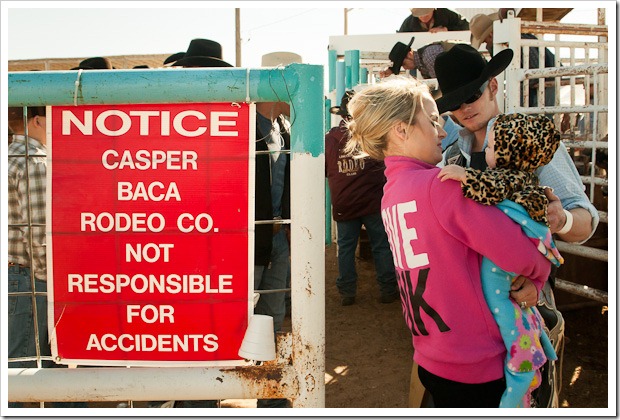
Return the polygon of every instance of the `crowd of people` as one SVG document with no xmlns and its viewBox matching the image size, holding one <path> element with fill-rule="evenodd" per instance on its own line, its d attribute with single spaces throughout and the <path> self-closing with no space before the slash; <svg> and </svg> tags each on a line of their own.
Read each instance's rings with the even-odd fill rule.
<svg viewBox="0 0 620 420">
<path fill-rule="evenodd" d="M 563 331 L 561 314 L 555 310 L 552 322 L 537 310 L 541 290 L 552 291 L 555 269 L 562 261 L 553 239 L 582 244 L 593 235 L 600 218 L 583 191 L 582 182 L 553 122 L 545 116 L 502 115 L 496 97 L 501 91 L 496 78 L 514 59 L 510 48 L 493 54 L 492 24 L 501 14 L 475 16 L 470 22 L 452 10 L 414 8 L 397 32 L 468 30 L 472 32 L 471 44 L 438 42 L 413 51 L 410 44 L 397 43 L 390 54 L 392 65 L 382 73 L 382 82 L 349 92 L 329 111 L 342 120 L 325 135 L 325 174 L 329 184 L 337 233 L 339 277 L 335 281 L 344 307 L 355 304 L 357 285 L 355 251 L 363 228 L 368 234 L 383 304 L 399 301 L 413 340 L 415 371 L 435 407 L 516 407 L 547 406 L 551 397 L 539 391 L 557 355 L 557 338 L 549 331 Z M 45 107 L 29 107 L 27 116 L 20 107 L 9 109 L 9 127 L 13 136 L 9 148 L 9 227 L 8 232 L 9 292 L 46 292 L 45 201 L 46 154 Z M 256 151 L 255 178 L 255 220 L 272 220 L 274 224 L 256 224 L 254 250 L 254 287 L 255 291 L 290 289 L 290 227 L 280 221 L 290 219 L 290 111 L 288 102 L 256 103 Z M 37 294 L 35 312 L 30 296 L 9 295 L 9 359 L 35 357 L 38 341 L 41 356 L 49 356 L 45 296 Z M 185 51 L 170 55 L 161 66 L 192 67 L 234 67 L 222 59 L 222 46 L 213 40 L 193 39 Z M 254 313 L 273 316 L 275 332 L 280 331 L 287 311 L 287 293 L 265 293 L 260 296 Z M 263 56 L 263 68 L 304 62 L 296 53 L 277 52 Z M 79 63 L 73 70 L 114 69 L 108 58 L 95 56 Z M 437 78 L 439 89 L 433 91 L 410 75 L 400 75 L 401 68 L 420 71 L 424 78 Z M 215 400 L 177 402 L 176 407 L 218 407 Z M 257 407 L 291 407 L 288 399 L 258 400 Z M 484 41 L 492 58 L 488 62 L 478 50 Z M 36 362 L 11 362 L 8 367 L 30 367 Z M 152 401 L 149 406 L 162 407 L 163 401 Z M 530 61 L 539 54 L 530 52 Z"/>
</svg>

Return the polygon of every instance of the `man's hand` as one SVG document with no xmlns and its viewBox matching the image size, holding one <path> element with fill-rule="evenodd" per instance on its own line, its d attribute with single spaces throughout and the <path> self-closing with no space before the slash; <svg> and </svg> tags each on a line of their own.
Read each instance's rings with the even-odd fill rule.
<svg viewBox="0 0 620 420">
<path fill-rule="evenodd" d="M 380 78 L 385 78 L 393 74 L 391 68 L 386 68 L 385 70 L 381 70 L 379 73 Z"/>
<path fill-rule="evenodd" d="M 560 200 L 553 192 L 551 188 L 545 188 L 545 194 L 549 201 L 547 212 L 547 217 L 549 222 L 551 233 L 555 233 L 562 229 L 566 222 L 566 215 L 564 214 L 562 205 Z"/>
<path fill-rule="evenodd" d="M 448 31 L 449 30 L 445 27 L 443 26 L 440 26 L 436 27 L 430 28 L 428 32 L 433 33 Z"/>
<path fill-rule="evenodd" d="M 520 304 L 524 301 L 527 307 L 535 306 L 538 301 L 538 292 L 533 282 L 529 279 L 523 276 L 518 276 L 513 282 L 511 286 L 511 290 L 510 295 L 513 300 L 519 304 Z"/>
</svg>

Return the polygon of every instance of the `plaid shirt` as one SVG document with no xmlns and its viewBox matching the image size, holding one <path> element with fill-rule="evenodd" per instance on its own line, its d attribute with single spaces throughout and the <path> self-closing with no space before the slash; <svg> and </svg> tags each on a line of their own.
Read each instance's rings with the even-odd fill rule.
<svg viewBox="0 0 620 420">
<path fill-rule="evenodd" d="M 415 66 L 420 72 L 423 78 L 427 79 L 432 78 L 436 78 L 434 66 L 437 56 L 445 51 L 444 46 L 440 43 L 435 43 L 427 46 L 417 51 L 414 51 L 414 60 Z"/>
<path fill-rule="evenodd" d="M 8 261 L 13 263 L 31 267 L 36 278 L 40 280 L 46 280 L 46 234 L 45 230 L 46 216 L 46 147 L 33 138 L 28 138 L 27 146 L 24 135 L 15 135 L 13 141 L 8 148 L 8 208 Z M 30 233 L 28 224 L 32 226 L 32 255 L 30 255 Z M 26 147 L 28 147 L 28 156 L 37 155 L 28 159 L 28 164 L 26 164 Z M 29 217 L 29 205 L 30 207 L 30 221 Z M 23 155 L 18 157 L 11 155 Z"/>
</svg>

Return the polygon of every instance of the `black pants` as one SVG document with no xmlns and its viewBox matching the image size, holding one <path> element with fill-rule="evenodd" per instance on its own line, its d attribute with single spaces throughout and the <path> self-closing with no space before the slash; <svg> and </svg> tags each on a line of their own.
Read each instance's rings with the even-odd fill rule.
<svg viewBox="0 0 620 420">
<path fill-rule="evenodd" d="M 506 388 L 506 383 L 504 378 L 485 383 L 477 384 L 469 384 L 448 380 L 435 375 L 418 366 L 418 374 L 421 382 L 432 396 L 435 408 L 498 408 L 503 393 Z"/>
</svg>

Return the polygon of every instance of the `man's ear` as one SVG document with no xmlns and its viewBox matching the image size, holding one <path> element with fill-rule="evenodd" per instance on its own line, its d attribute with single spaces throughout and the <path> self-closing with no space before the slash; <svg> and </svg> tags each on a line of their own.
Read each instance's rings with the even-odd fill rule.
<svg viewBox="0 0 620 420">
<path fill-rule="evenodd" d="M 497 94 L 498 90 L 498 83 L 496 78 L 494 77 L 490 79 L 489 84 L 489 88 L 492 94 L 492 96 L 495 96 Z"/>
<path fill-rule="evenodd" d="M 33 117 L 33 121 L 36 127 L 37 126 L 43 128 L 45 128 L 45 121 L 38 115 L 37 115 Z"/>
</svg>

